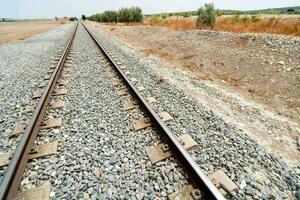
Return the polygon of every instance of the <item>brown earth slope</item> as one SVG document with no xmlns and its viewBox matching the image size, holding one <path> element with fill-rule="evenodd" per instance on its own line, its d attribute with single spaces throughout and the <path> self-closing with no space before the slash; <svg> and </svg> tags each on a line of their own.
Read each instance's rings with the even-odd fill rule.
<svg viewBox="0 0 300 200">
<path fill-rule="evenodd" d="M 134 47 L 148 55 L 153 55 L 158 56 L 169 62 L 190 70 L 197 74 L 198 79 L 209 80 L 239 92 L 246 97 L 268 106 L 273 110 L 280 114 L 288 117 L 296 122 L 300 121 L 300 37 L 281 36 L 266 34 L 235 34 L 222 32 L 202 31 L 174 31 L 164 27 L 141 26 L 104 25 L 96 24 L 108 34 Z"/>
</svg>

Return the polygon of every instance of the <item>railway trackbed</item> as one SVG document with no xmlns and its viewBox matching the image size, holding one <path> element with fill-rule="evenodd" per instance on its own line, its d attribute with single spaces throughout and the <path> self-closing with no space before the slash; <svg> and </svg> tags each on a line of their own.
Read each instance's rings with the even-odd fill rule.
<svg viewBox="0 0 300 200">
<path fill-rule="evenodd" d="M 127 110 L 135 109 L 137 106 L 145 112 L 145 117 L 142 117 L 133 122 L 133 129 L 136 131 L 146 128 L 150 126 L 154 126 L 157 132 L 161 134 L 167 141 L 151 147 L 146 151 L 152 163 L 154 164 L 171 156 L 174 155 L 179 159 L 187 173 L 190 175 L 193 185 L 189 185 L 176 194 L 170 196 L 169 198 L 174 199 L 182 195 L 186 197 L 190 195 L 194 199 L 200 199 L 204 197 L 210 199 L 225 199 L 219 191 L 207 177 L 192 158 L 186 150 L 189 149 L 196 145 L 195 141 L 187 135 L 184 135 L 178 139 L 167 127 L 164 122 L 167 121 L 172 120 L 172 117 L 166 112 L 158 114 L 151 108 L 151 102 L 155 102 L 155 98 L 150 97 L 146 100 L 139 91 L 144 89 L 143 86 L 136 87 L 135 81 L 130 80 L 127 76 L 131 73 L 123 66 L 114 61 L 107 51 L 105 50 L 94 36 L 88 29 L 86 25 L 84 25 L 85 28 L 103 54 L 111 68 L 111 76 L 114 85 L 117 89 L 117 94 L 120 96 L 127 96 L 124 100 L 124 109 Z"/>
<path fill-rule="evenodd" d="M 56 151 L 57 141 L 39 146 L 35 145 L 35 140 L 40 129 L 45 129 L 60 126 L 61 122 L 61 119 L 45 119 L 45 114 L 47 109 L 54 109 L 63 107 L 63 102 L 57 101 L 52 101 L 51 97 L 54 96 L 64 95 L 66 93 L 64 89 L 58 89 L 57 87 L 64 85 L 64 72 L 69 65 L 67 61 L 72 58 L 67 56 L 70 54 L 71 47 L 77 28 L 77 24 L 75 29 L 69 39 L 64 50 L 58 54 L 60 57 L 55 58 L 56 65 L 51 66 L 48 72 L 44 77 L 44 81 L 38 86 L 44 90 L 38 92 L 33 95 L 33 99 L 39 99 L 36 107 L 28 106 L 24 112 L 29 113 L 33 112 L 30 120 L 28 124 L 21 123 L 16 126 L 12 134 L 12 136 L 22 135 L 15 151 L 6 153 L 1 155 L 1 166 L 9 164 L 2 179 L 0 187 L 0 199 L 11 199 L 16 197 L 20 183 L 22 179 L 24 170 L 25 170 L 28 160 L 48 155 Z"/>
<path fill-rule="evenodd" d="M 126 127 L 126 131 L 130 132 L 129 137 L 137 137 L 131 134 L 139 134 L 142 139 L 145 129 L 151 129 L 158 139 L 149 146 L 141 150 L 142 154 L 147 156 L 148 161 L 151 165 L 147 164 L 148 169 L 154 170 L 159 167 L 160 162 L 176 157 L 177 168 L 182 168 L 186 177 L 184 177 L 186 184 L 179 188 L 177 186 L 175 191 L 171 189 L 167 197 L 170 199 L 225 199 L 224 195 L 231 197 L 235 197 L 235 191 L 238 187 L 221 171 L 217 171 L 208 178 L 188 152 L 198 145 L 190 135 L 186 134 L 176 137 L 168 127 L 167 123 L 173 119 L 171 115 L 167 112 L 156 113 L 152 108 L 152 104 L 157 103 L 154 97 L 144 97 L 140 92 L 146 89 L 134 78 L 130 76 L 130 71 L 109 51 L 105 49 L 85 24 L 79 22 L 75 27 L 63 51 L 59 53 L 59 57 L 55 58 L 54 64 L 43 78 L 45 80 L 37 86 L 44 89 L 34 94 L 33 99 L 38 99 L 37 105 L 26 107 L 24 112 L 29 113 L 33 113 L 28 124 L 18 124 L 13 131 L 12 136 L 22 135 L 18 145 L 14 152 L 8 152 L 1 154 L 0 161 L 1 167 L 8 164 L 1 182 L 0 195 L 0 199 L 9 199 L 19 196 L 25 196 L 30 199 L 46 199 L 50 196 L 55 198 L 55 193 L 51 192 L 50 183 L 39 188 L 26 192 L 18 193 L 21 182 L 25 177 L 24 173 L 27 164 L 29 160 L 51 155 L 58 153 L 63 154 L 58 148 L 60 147 L 58 139 L 41 145 L 37 145 L 35 140 L 42 129 L 52 129 L 63 126 L 61 121 L 69 121 L 71 124 L 73 120 L 56 118 L 48 118 L 46 113 L 53 109 L 58 109 L 65 106 L 65 102 L 58 98 L 62 95 L 70 95 L 64 86 L 69 82 L 65 80 L 72 76 L 72 56 L 75 52 L 72 49 L 74 38 L 86 31 L 92 40 L 98 52 L 98 57 L 103 67 L 102 68 L 106 74 L 101 76 L 108 77 L 110 88 L 103 88 L 116 92 L 114 97 L 118 99 L 119 103 L 122 103 L 122 115 L 136 118 L 131 122 L 125 122 L 132 127 Z M 87 171 L 91 171 L 96 178 L 93 184 L 104 184 L 104 179 L 100 172 L 102 159 L 95 160 L 92 163 L 98 162 L 98 168 L 92 168 L 84 169 L 80 176 Z M 83 147 L 86 143 L 80 142 L 83 146 L 79 147 L 93 160 L 92 151 L 100 151 L 96 154 L 107 154 L 106 150 L 99 150 L 102 145 L 95 147 L 95 150 L 87 147 Z M 113 135 L 114 129 L 101 126 L 100 129 L 107 131 Z M 75 164 L 70 171 L 76 173 L 82 169 Z M 97 194 L 94 186 L 92 190 L 85 188 L 89 195 Z M 115 162 L 111 162 L 113 154 L 108 155 L 109 163 L 116 168 Z M 97 134 L 92 136 L 88 134 L 85 138 L 94 137 L 98 141 L 101 136 Z M 71 184 L 69 188 L 62 189 L 63 193 L 67 193 L 72 185 L 77 192 L 75 185 Z M 57 179 L 51 181 L 58 185 L 63 184 Z M 76 137 L 76 130 L 71 130 L 72 137 Z M 118 135 L 118 141 L 124 139 L 123 135 Z M 132 175 L 127 178 L 135 179 L 136 177 Z M 107 165 L 107 161 L 103 161 L 103 165 Z M 107 170 L 109 172 L 115 170 L 112 168 Z M 92 112 L 100 112 L 99 110 L 92 110 Z M 57 176 L 52 171 L 51 176 Z M 94 101 L 91 97 L 87 101 Z M 158 187 L 158 191 L 160 186 L 156 184 L 154 187 Z M 109 148 L 106 143 L 103 147 Z M 84 158 L 84 153 L 79 155 Z M 127 158 L 124 162 L 130 162 Z M 93 131 L 98 128 L 92 127 Z M 65 156 L 63 155 L 61 159 L 64 160 Z M 112 119 L 115 121 L 123 119 Z M 138 181 L 139 184 L 143 184 L 143 182 Z M 120 176 L 125 175 L 120 172 Z M 62 173 L 66 175 L 70 173 Z M 67 180 L 63 181 L 67 184 Z M 86 193 L 83 197 L 87 197 Z M 122 194 L 125 199 L 127 197 Z M 67 198 L 70 196 L 62 196 Z"/>
</svg>

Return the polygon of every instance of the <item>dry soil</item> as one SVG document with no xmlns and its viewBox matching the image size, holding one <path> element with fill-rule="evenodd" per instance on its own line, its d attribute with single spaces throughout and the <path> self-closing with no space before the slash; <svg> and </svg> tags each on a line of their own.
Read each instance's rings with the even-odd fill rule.
<svg viewBox="0 0 300 200">
<path fill-rule="evenodd" d="M 0 25 L 0 44 L 4 43 L 15 42 L 19 40 L 23 40 L 32 36 L 40 33 L 45 32 L 54 27 L 60 25 L 60 22 L 54 21 L 26 21 L 24 22 L 1 22 Z"/>
</svg>

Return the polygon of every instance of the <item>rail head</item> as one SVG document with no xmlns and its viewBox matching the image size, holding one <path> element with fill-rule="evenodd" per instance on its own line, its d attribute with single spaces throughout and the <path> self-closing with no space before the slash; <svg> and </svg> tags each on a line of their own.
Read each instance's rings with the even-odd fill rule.
<svg viewBox="0 0 300 200">
<path fill-rule="evenodd" d="M 77 22 L 71 35 L 66 44 L 66 46 L 60 59 L 47 85 L 29 122 L 25 129 L 21 139 L 17 146 L 10 163 L 6 170 L 0 186 L 0 200 L 11 199 L 16 197 L 21 180 L 22 180 L 24 171 L 29 157 L 29 153 L 33 145 L 39 130 L 40 125 L 43 120 L 51 95 L 52 91 L 54 90 L 55 84 L 62 69 L 64 62 L 71 47 L 79 23 Z"/>
<path fill-rule="evenodd" d="M 190 177 L 193 182 L 199 189 L 204 190 L 206 197 L 209 199 L 225 200 L 225 198 L 214 185 L 209 179 L 190 155 L 183 147 L 176 137 L 167 127 L 162 121 L 155 111 L 151 107 L 141 94 L 138 91 L 118 66 L 113 60 L 108 53 L 96 38 L 82 21 L 81 23 L 101 51 L 116 70 L 119 74 L 125 83 L 130 89 L 135 97 L 140 101 L 140 105 L 142 106 L 154 123 L 159 130 L 161 130 L 170 142 L 176 155 L 181 158 L 180 160 L 185 168 L 187 168 L 188 173 L 190 173 Z"/>
</svg>

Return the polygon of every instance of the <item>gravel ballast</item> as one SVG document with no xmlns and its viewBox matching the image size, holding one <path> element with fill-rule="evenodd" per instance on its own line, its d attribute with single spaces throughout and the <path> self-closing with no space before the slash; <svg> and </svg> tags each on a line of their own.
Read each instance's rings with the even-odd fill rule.
<svg viewBox="0 0 300 200">
<path fill-rule="evenodd" d="M 137 132 L 132 131 L 132 122 L 142 116 L 142 112 L 137 109 L 130 112 L 124 111 L 123 104 L 125 99 L 117 95 L 117 88 L 113 86 L 108 71 L 110 66 L 103 62 L 103 57 L 81 25 L 73 43 L 75 52 L 68 85 L 67 84 L 68 94 L 63 98 L 67 105 L 64 109 L 50 115 L 57 117 L 63 117 L 63 128 L 51 130 L 39 137 L 40 141 L 51 141 L 55 139 L 59 140 L 59 146 L 57 154 L 34 161 L 28 164 L 28 169 L 25 174 L 22 185 L 24 190 L 35 186 L 39 186 L 50 180 L 52 187 L 51 197 L 55 199 L 85 198 L 100 199 L 152 199 L 156 198 L 167 199 L 167 195 L 178 190 L 188 183 L 182 170 L 178 167 L 179 163 L 173 158 L 152 166 L 146 154 L 146 148 L 160 142 L 159 135 L 151 128 Z"/>
<path fill-rule="evenodd" d="M 238 192 L 238 196 L 243 199 L 295 199 L 299 196 L 300 184 L 299 167 L 286 163 L 280 158 L 276 157 L 247 136 L 243 131 L 228 123 L 211 110 L 195 101 L 181 90 L 165 81 L 161 85 L 160 82 L 161 74 L 156 74 L 150 67 L 154 65 L 160 65 L 161 67 L 165 64 L 151 59 L 146 59 L 139 53 L 106 36 L 101 30 L 97 30 L 90 27 L 104 46 L 114 54 L 120 60 L 127 66 L 132 76 L 137 79 L 139 84 L 145 87 L 144 96 L 153 96 L 159 103 L 154 107 L 157 112 L 166 111 L 174 117 L 174 121 L 168 124 L 168 127 L 178 135 L 185 133 L 190 134 L 197 142 L 199 146 L 196 151 L 191 153 L 200 166 L 208 175 L 221 168 L 240 188 Z"/>
<path fill-rule="evenodd" d="M 0 152 L 6 152 L 15 149 L 20 137 L 10 137 L 12 131 L 17 123 L 21 121 L 28 122 L 30 118 L 29 116 L 23 113 L 26 105 L 34 105 L 38 102 L 32 100 L 32 95 L 37 89 L 36 85 L 40 83 L 47 70 L 51 66 L 51 62 L 59 49 L 65 45 L 70 33 L 73 29 L 73 24 L 67 24 L 55 28 L 45 33 L 39 34 L 29 39 L 11 44 L 5 44 L 0 46 L 0 108 L 0 139 L 1 143 L 0 148 Z M 7 167 L 0 168 L 0 174 L 2 174 Z"/>
<path fill-rule="evenodd" d="M 52 190 L 50 197 L 54 199 L 167 199 L 168 195 L 180 189 L 189 183 L 188 179 L 177 159 L 173 157 L 152 166 L 146 153 L 147 148 L 164 140 L 152 127 L 136 132 L 132 130 L 132 122 L 140 117 L 144 116 L 141 110 L 137 108 L 131 111 L 124 111 L 123 104 L 129 97 L 121 97 L 117 95 L 117 91 L 125 86 L 113 86 L 112 82 L 110 66 L 105 60 L 81 24 L 79 26 L 73 45 L 74 53 L 67 83 L 64 87 L 69 91 L 67 95 L 54 98 L 66 101 L 63 109 L 47 111 L 46 118 L 63 118 L 63 124 L 61 128 L 40 131 L 37 141 L 39 145 L 56 140 L 60 142 L 57 154 L 34 160 L 28 163 L 21 186 L 22 191 L 51 182 Z M 167 111 L 175 120 L 166 123 L 168 127 L 177 136 L 188 133 L 198 143 L 198 147 L 190 153 L 207 175 L 221 169 L 240 187 L 237 193 L 238 199 L 296 199 L 300 197 L 300 168 L 284 162 L 282 158 L 275 156 L 247 136 L 242 130 L 227 122 L 213 111 L 196 101 L 174 85 L 163 79 L 151 67 L 158 65 L 163 67 L 165 63 L 147 58 L 131 49 L 109 38 L 101 31 L 88 26 L 103 45 L 108 50 L 116 57 L 115 61 L 122 64 L 130 71 L 129 78 L 134 78 L 138 80 L 136 86 L 142 86 L 146 89 L 140 93 L 145 97 L 154 97 L 158 103 L 151 104 L 157 113 Z M 36 84 L 40 82 L 57 51 L 65 42 L 72 25 L 64 25 L 49 32 L 34 37 L 28 40 L 11 45 L 0 46 L 0 70 L 0 75 L 6 78 L 0 80 L 1 89 L 0 104 L 1 114 L 0 129 L 2 133 L 0 139 L 4 143 L 0 147 L 1 152 L 15 148 L 17 139 L 12 139 L 8 137 L 16 123 L 22 119 L 26 121 L 22 112 L 26 105 L 31 104 L 31 94 L 37 89 Z M 12 52 L 16 55 L 22 55 L 20 60 L 13 59 Z M 4 172 L 5 167 L 0 169 L 0 174 Z"/>
</svg>

